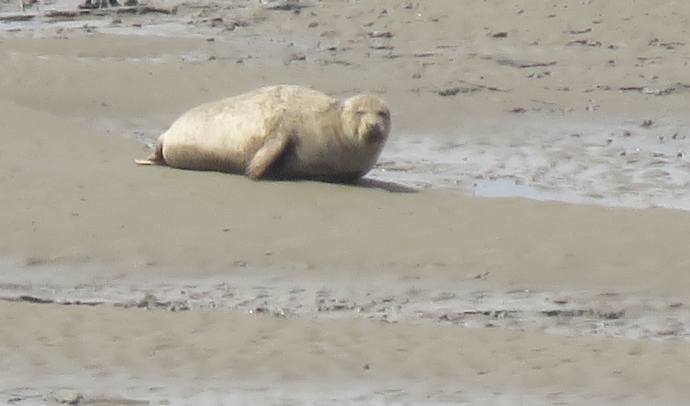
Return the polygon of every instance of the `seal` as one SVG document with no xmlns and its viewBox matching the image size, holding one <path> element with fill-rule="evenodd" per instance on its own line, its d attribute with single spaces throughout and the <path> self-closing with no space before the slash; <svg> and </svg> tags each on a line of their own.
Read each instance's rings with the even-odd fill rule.
<svg viewBox="0 0 690 406">
<path fill-rule="evenodd" d="M 236 96 L 198 106 L 180 116 L 156 141 L 153 153 L 145 160 L 136 160 L 139 165 L 166 165 L 180 169 L 216 171 L 246 175 L 253 179 L 301 179 L 331 182 L 354 182 L 366 174 L 374 165 L 390 133 L 391 121 L 389 109 L 383 100 L 373 95 L 361 94 L 342 100 L 308 88 L 290 85 L 280 85 L 262 88 Z"/>
</svg>

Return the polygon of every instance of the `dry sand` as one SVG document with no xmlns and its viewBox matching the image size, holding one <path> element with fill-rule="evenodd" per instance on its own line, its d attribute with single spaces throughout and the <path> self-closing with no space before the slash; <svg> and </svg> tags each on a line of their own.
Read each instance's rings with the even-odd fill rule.
<svg viewBox="0 0 690 406">
<path fill-rule="evenodd" d="M 180 4 L 175 15 L 155 11 L 132 16 L 111 10 L 77 16 L 50 17 L 49 9 L 76 10 L 76 3 L 60 1 L 18 14 L 8 2 L 0 18 L 36 14 L 32 21 L 3 21 L 0 42 L 0 205 L 0 297 L 0 401 L 23 405 L 57 402 L 92 404 L 605 404 L 684 404 L 690 393 L 690 258 L 687 253 L 690 212 L 663 209 L 613 208 L 605 205 L 690 207 L 686 130 L 689 9 L 680 3 L 661 5 L 646 1 L 565 3 L 531 0 L 516 2 L 385 1 L 369 3 L 332 0 L 312 3 L 298 10 L 275 10 L 255 2 Z M 365 185 L 349 186 L 304 182 L 253 182 L 237 176 L 134 166 L 133 159 L 147 155 L 147 146 L 180 113 L 197 104 L 272 83 L 306 84 L 340 97 L 360 91 L 381 93 L 392 106 L 394 129 L 391 143 Z M 520 199 L 488 199 L 472 195 L 524 196 L 601 204 L 581 205 Z"/>
</svg>

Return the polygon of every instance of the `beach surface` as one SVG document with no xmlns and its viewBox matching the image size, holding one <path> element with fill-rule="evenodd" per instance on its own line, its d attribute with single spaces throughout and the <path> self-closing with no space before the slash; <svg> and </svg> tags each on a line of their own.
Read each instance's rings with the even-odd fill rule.
<svg viewBox="0 0 690 406">
<path fill-rule="evenodd" d="M 641 1 L 563 3 L 556 1 L 430 1 L 196 2 L 166 1 L 139 6 L 79 11 L 77 2 L 60 0 L 19 9 L 19 3 L 0 2 L 0 231 L 0 402 L 22 405 L 69 403 L 86 405 L 271 404 L 673 405 L 686 403 L 690 393 L 690 178 L 687 110 L 690 100 L 688 26 L 690 11 L 680 3 L 662 5 Z M 136 166 L 133 160 L 147 156 L 152 142 L 179 114 L 201 103 L 276 83 L 300 84 L 343 98 L 358 92 L 377 93 L 390 103 L 394 130 L 377 167 L 358 186 L 309 182 L 254 182 L 240 176 Z"/>
</svg>

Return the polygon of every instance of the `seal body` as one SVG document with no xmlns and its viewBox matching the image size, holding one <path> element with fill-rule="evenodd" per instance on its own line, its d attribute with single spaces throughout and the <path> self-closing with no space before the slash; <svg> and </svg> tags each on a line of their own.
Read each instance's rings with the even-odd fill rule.
<svg viewBox="0 0 690 406">
<path fill-rule="evenodd" d="M 391 124 L 389 109 L 379 97 L 362 94 L 343 100 L 336 99 L 314 90 L 298 86 L 280 85 L 262 88 L 237 96 L 201 105 L 183 114 L 156 141 L 154 152 L 148 159 L 135 161 L 141 165 L 161 164 L 183 169 L 217 171 L 247 175 L 253 179 L 310 179 L 337 182 L 356 181 L 373 167 L 389 135 Z"/>
</svg>

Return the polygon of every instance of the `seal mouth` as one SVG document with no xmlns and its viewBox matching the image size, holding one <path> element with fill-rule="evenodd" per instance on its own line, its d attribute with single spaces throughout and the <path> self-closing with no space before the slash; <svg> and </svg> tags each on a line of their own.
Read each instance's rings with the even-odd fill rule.
<svg viewBox="0 0 690 406">
<path fill-rule="evenodd" d="M 365 141 L 369 143 L 379 143 L 384 141 L 385 137 L 385 133 L 376 127 L 375 129 L 369 129 L 366 133 L 364 137 Z"/>
</svg>

